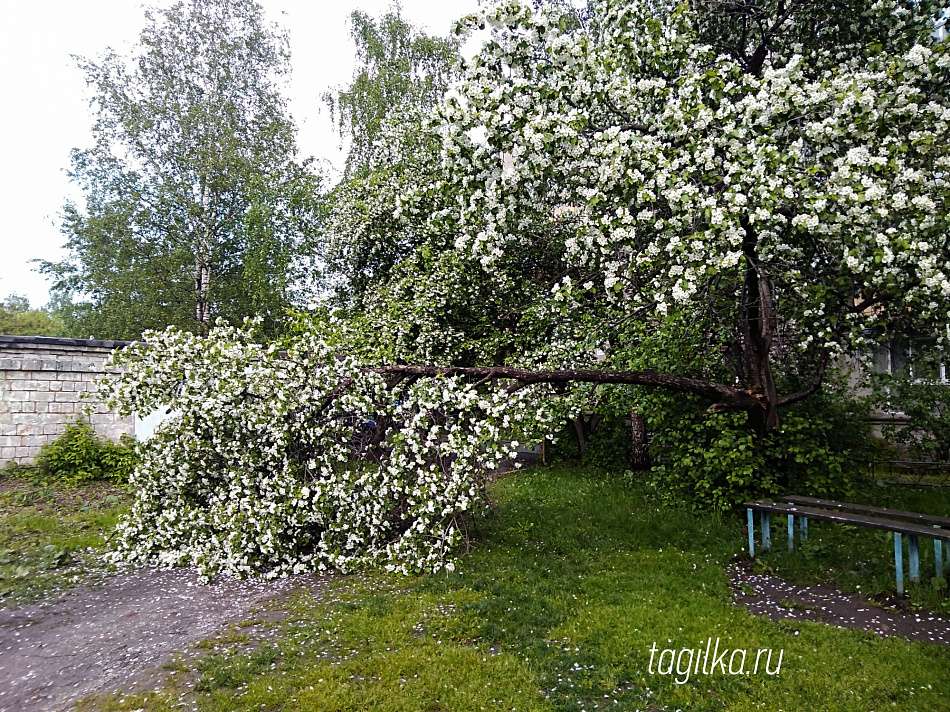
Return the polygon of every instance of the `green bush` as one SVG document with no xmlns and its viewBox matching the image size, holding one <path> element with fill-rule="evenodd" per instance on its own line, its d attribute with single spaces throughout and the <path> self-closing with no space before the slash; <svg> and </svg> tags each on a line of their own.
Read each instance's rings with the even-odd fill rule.
<svg viewBox="0 0 950 712">
<path fill-rule="evenodd" d="M 629 467 L 631 446 L 630 437 L 630 429 L 621 418 L 610 416 L 597 422 L 596 426 L 592 428 L 585 421 L 585 430 L 590 432 L 585 437 L 585 452 L 580 456 L 577 432 L 573 421 L 566 421 L 555 435 L 555 439 L 546 447 L 546 456 L 549 462 L 579 462 L 608 471 L 623 471 Z"/>
<path fill-rule="evenodd" d="M 656 464 L 649 475 L 660 498 L 669 504 L 697 508 L 727 509 L 744 501 L 761 497 L 789 493 L 828 497 L 845 496 L 854 479 L 847 463 L 860 458 L 868 443 L 868 426 L 865 407 L 829 383 L 829 388 L 780 412 L 782 427 L 761 440 L 757 438 L 744 412 L 711 412 L 697 399 L 661 393 L 652 394 L 646 415 L 652 438 L 651 455 Z"/>
<path fill-rule="evenodd" d="M 596 429 L 590 434 L 582 461 L 585 464 L 594 466 L 604 470 L 615 471 L 623 471 L 629 467 L 631 442 L 630 428 L 621 419 L 611 419 L 600 423 Z"/>
<path fill-rule="evenodd" d="M 119 444 L 100 438 L 88 423 L 81 421 L 67 427 L 63 435 L 43 447 L 36 464 L 42 474 L 54 481 L 73 486 L 92 480 L 108 480 L 119 484 L 127 482 L 136 462 L 134 440 L 125 434 Z"/>
<path fill-rule="evenodd" d="M 904 374 L 900 376 L 878 376 L 875 382 L 876 405 L 887 411 L 904 414 L 904 421 L 885 425 L 881 431 L 886 440 L 904 452 L 904 457 L 917 461 L 950 462 L 950 388 L 944 383 Z"/>
</svg>

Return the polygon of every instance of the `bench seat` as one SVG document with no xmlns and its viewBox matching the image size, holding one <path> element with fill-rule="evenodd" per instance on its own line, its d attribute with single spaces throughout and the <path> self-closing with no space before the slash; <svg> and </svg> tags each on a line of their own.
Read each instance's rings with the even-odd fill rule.
<svg viewBox="0 0 950 712">
<path fill-rule="evenodd" d="M 794 546 L 794 526 L 796 516 L 800 521 L 801 539 L 807 538 L 807 523 L 810 519 L 894 532 L 895 566 L 898 593 L 903 594 L 903 552 L 902 535 L 909 538 L 910 579 L 919 583 L 919 559 L 918 542 L 920 537 L 933 539 L 937 578 L 943 578 L 943 549 L 945 545 L 950 556 L 950 519 L 931 515 L 921 515 L 917 513 L 802 497 L 793 496 L 781 499 L 788 501 L 815 503 L 820 506 L 763 501 L 746 503 L 750 556 L 754 556 L 754 526 L 753 511 L 760 511 L 763 551 L 770 548 L 771 535 L 770 514 L 786 515 L 788 519 L 788 546 L 791 551 Z M 872 517 L 870 513 L 882 515 Z"/>
</svg>

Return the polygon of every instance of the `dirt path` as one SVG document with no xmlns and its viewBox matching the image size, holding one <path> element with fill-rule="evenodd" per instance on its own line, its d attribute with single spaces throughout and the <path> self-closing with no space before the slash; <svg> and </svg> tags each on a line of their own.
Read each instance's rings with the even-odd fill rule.
<svg viewBox="0 0 950 712">
<path fill-rule="evenodd" d="M 882 636 L 900 636 L 910 640 L 950 646 L 950 619 L 927 613 L 897 613 L 878 606 L 861 596 L 844 594 L 831 586 L 823 585 L 806 586 L 791 583 L 776 576 L 752 573 L 742 566 L 733 564 L 727 571 L 730 577 L 736 604 L 743 606 L 751 612 L 778 621 L 807 620 L 840 627 L 867 630 Z"/>
<path fill-rule="evenodd" d="M 323 590 L 330 579 L 313 576 L 302 576 L 268 583 L 222 579 L 210 585 L 200 585 L 194 571 L 145 569 L 113 578 L 93 589 L 77 589 L 57 598 L 12 610 L 0 609 L 0 712 L 58 712 L 89 695 L 128 689 L 156 679 L 156 669 L 189 644 L 208 637 L 223 626 L 247 618 L 249 613 L 265 601 L 299 588 Z"/>
</svg>

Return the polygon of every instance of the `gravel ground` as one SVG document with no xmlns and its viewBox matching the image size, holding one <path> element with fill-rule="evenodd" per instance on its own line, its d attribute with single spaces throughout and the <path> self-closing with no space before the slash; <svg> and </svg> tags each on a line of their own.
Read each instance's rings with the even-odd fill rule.
<svg viewBox="0 0 950 712">
<path fill-rule="evenodd" d="M 12 610 L 0 608 L 0 712 L 56 712 L 67 709 L 86 696 L 131 689 L 159 681 L 161 666 L 191 643 L 208 637 L 227 624 L 241 621 L 264 602 L 297 589 L 323 590 L 329 581 L 327 577 L 301 576 L 268 583 L 220 578 L 210 585 L 199 584 L 195 571 L 143 569 L 132 573 L 120 575 L 97 587 L 76 589 L 59 597 Z"/>
<path fill-rule="evenodd" d="M 882 636 L 899 636 L 910 640 L 950 645 L 950 619 L 923 612 L 903 614 L 884 609 L 861 596 L 848 596 L 829 586 L 824 585 L 806 586 L 790 583 L 776 576 L 752 573 L 738 564 L 728 568 L 736 604 L 741 605 L 751 612 L 778 621 L 808 620 L 844 628 L 853 628 L 871 631 Z"/>
</svg>

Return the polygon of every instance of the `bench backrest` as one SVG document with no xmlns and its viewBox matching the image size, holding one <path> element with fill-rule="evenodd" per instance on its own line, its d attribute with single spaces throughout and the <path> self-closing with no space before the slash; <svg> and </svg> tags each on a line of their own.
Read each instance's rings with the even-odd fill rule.
<svg viewBox="0 0 950 712">
<path fill-rule="evenodd" d="M 744 505 L 748 509 L 778 514 L 791 515 L 818 521 L 826 521 L 865 527 L 934 539 L 950 541 L 950 528 L 939 528 L 931 525 L 884 518 L 797 505 L 768 502 L 751 502 Z"/>
<path fill-rule="evenodd" d="M 950 529 L 950 517 L 944 517 L 882 507 L 875 507 L 794 495 L 779 498 L 779 501 L 820 509 L 827 509 L 842 512 L 872 516 L 877 516 L 923 524 L 933 525 Z"/>
</svg>

